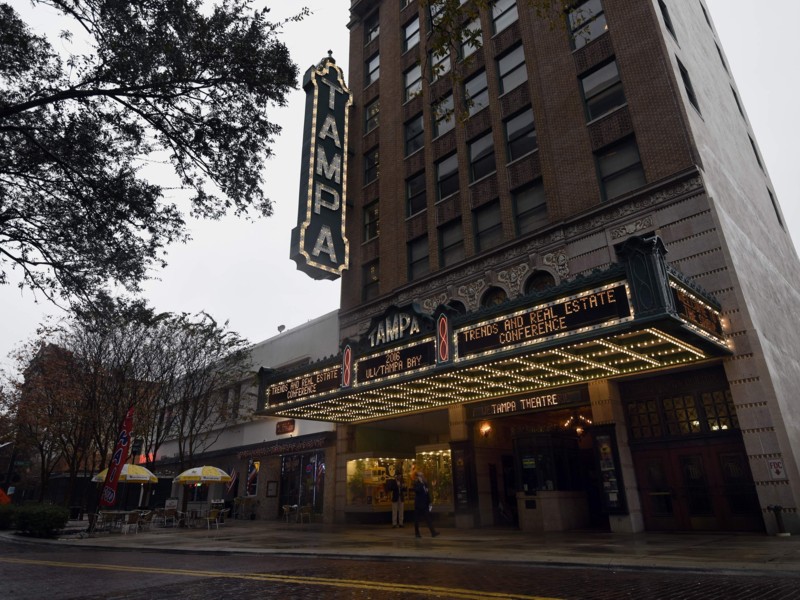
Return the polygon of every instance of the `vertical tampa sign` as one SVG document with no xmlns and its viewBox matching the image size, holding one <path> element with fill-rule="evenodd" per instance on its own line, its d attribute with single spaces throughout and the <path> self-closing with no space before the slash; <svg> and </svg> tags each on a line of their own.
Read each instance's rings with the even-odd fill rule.
<svg viewBox="0 0 800 600">
<path fill-rule="evenodd" d="M 304 76 L 303 87 L 307 94 L 300 183 L 298 225 L 292 231 L 290 256 L 299 269 L 315 279 L 337 279 L 349 264 L 349 244 L 345 234 L 345 212 L 347 165 L 347 139 L 349 107 L 352 103 L 352 97 L 344 82 L 343 72 L 330 56 L 321 61 L 319 65 L 309 68 Z"/>
</svg>

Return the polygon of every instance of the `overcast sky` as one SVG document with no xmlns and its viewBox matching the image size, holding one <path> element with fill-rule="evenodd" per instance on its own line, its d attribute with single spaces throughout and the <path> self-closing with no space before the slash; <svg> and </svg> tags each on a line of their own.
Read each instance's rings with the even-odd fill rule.
<svg viewBox="0 0 800 600">
<path fill-rule="evenodd" d="M 220 321 L 230 320 L 230 327 L 255 343 L 277 334 L 279 325 L 291 328 L 339 307 L 339 282 L 315 281 L 296 269 L 289 257 L 290 231 L 296 224 L 304 95 L 300 89 L 290 96 L 288 108 L 271 110 L 270 117 L 284 128 L 274 147 L 275 157 L 267 164 L 267 195 L 276 203 L 274 216 L 251 223 L 233 218 L 218 222 L 191 221 L 193 242 L 168 249 L 169 266 L 145 286 L 145 296 L 157 310 L 194 313 L 204 310 Z M 797 0 L 706 0 L 713 20 L 793 240 L 800 240 L 800 194 L 790 175 L 797 167 L 797 152 L 791 150 L 800 138 L 800 121 L 796 114 L 798 87 L 796 72 L 797 45 L 789 30 L 776 28 L 776 15 L 789 15 L 795 12 Z M 348 75 L 348 11 L 351 0 L 270 0 L 265 3 L 273 8 L 272 21 L 296 11 L 298 6 L 308 6 L 314 13 L 300 24 L 288 24 L 283 37 L 302 73 L 332 50 L 335 59 Z M 32 336 L 45 314 L 61 314 L 44 300 L 36 304 L 33 294 L 9 285 L 0 288 L 0 366 L 11 366 L 7 356 L 18 343 Z M 29 13 L 28 0 L 10 0 L 18 11 Z"/>
</svg>

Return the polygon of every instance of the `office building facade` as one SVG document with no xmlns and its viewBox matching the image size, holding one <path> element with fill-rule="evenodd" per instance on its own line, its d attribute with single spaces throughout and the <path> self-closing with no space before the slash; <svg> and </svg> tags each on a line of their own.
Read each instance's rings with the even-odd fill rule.
<svg viewBox="0 0 800 600">
<path fill-rule="evenodd" d="M 481 41 L 453 44 L 448 53 L 431 47 L 443 15 L 417 0 L 354 0 L 351 5 L 349 87 L 354 99 L 350 114 L 347 225 L 351 263 L 343 275 L 340 317 L 341 356 L 308 370 L 273 374 L 262 381 L 259 410 L 265 414 L 338 422 L 334 521 L 378 519 L 389 506 L 381 482 L 395 474 L 423 469 L 435 488 L 437 517 L 461 527 L 509 525 L 532 531 L 594 527 L 616 531 L 669 530 L 800 531 L 796 508 L 800 493 L 798 413 L 795 408 L 800 332 L 790 315 L 800 299 L 798 259 L 714 27 L 702 0 L 588 0 L 543 17 L 526 1 L 498 0 L 462 25 Z M 311 376 L 337 384 L 310 388 L 297 384 Z M 279 390 L 292 380 L 298 391 L 290 397 Z"/>
</svg>

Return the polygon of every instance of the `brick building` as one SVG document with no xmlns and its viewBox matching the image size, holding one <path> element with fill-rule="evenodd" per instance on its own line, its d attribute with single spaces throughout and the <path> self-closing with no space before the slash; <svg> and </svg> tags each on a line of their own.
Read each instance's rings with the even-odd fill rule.
<svg viewBox="0 0 800 600">
<path fill-rule="evenodd" d="M 507 524 L 531 531 L 592 526 L 617 531 L 666 530 L 800 530 L 796 509 L 800 491 L 798 418 L 795 404 L 800 336 L 791 315 L 800 298 L 798 260 L 719 41 L 702 0 L 587 0 L 544 20 L 524 0 L 499 0 L 466 27 L 480 32 L 482 45 L 462 44 L 445 57 L 431 52 L 432 31 L 440 17 L 415 0 L 352 0 L 350 25 L 350 111 L 347 223 L 351 266 L 343 275 L 340 321 L 343 355 L 304 373 L 281 373 L 262 383 L 262 413 L 339 422 L 334 520 L 383 518 L 388 505 L 380 482 L 395 473 L 424 469 L 435 487 L 437 517 L 463 527 Z M 342 377 L 342 386 L 288 398 L 269 393 L 274 383 L 311 375 Z"/>
</svg>

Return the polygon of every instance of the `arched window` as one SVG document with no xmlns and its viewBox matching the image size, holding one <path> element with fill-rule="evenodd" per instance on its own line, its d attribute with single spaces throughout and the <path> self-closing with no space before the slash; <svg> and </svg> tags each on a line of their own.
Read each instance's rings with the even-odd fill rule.
<svg viewBox="0 0 800 600">
<path fill-rule="evenodd" d="M 502 288 L 496 287 L 490 287 L 483 296 L 481 302 L 481 306 L 485 308 L 498 305 L 506 301 L 508 297 L 506 292 Z"/>
<path fill-rule="evenodd" d="M 535 271 L 527 280 L 525 285 L 524 294 L 529 294 L 542 291 L 554 286 L 556 283 L 554 277 L 549 273 L 545 271 Z"/>
</svg>

